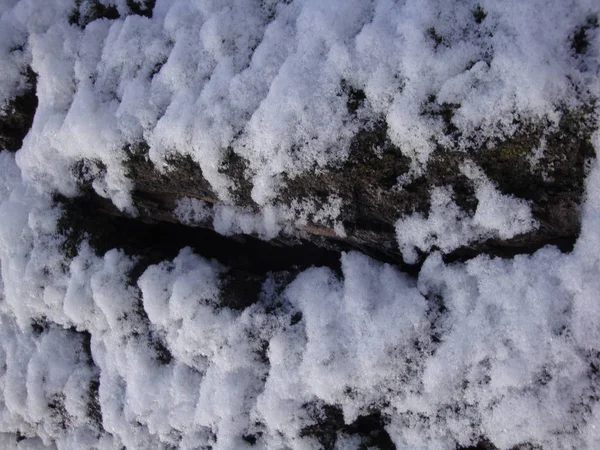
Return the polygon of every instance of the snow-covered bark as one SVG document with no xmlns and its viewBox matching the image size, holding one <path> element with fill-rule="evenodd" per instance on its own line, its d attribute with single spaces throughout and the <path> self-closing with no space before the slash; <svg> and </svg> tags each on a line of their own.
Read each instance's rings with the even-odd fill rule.
<svg viewBox="0 0 600 450">
<path fill-rule="evenodd" d="M 528 443 L 546 449 L 600 447 L 600 285 L 600 166 L 591 158 L 600 148 L 593 94 L 599 92 L 597 5 L 594 1 L 540 2 L 352 1 L 0 0 L 0 99 L 3 115 L 28 88 L 28 67 L 36 73 L 37 108 L 32 127 L 17 154 L 0 151 L 0 445 L 6 448 L 274 448 L 358 448 L 392 442 L 397 448 L 454 449 L 486 441 L 502 450 Z M 237 286 L 241 271 L 185 247 L 162 260 L 148 249 L 100 248 L 93 236 L 80 233 L 55 194 L 72 198 L 84 189 L 110 200 L 126 215 L 210 226 L 223 235 L 252 234 L 269 241 L 297 229 L 328 238 L 350 239 L 356 230 L 346 228 L 352 204 L 391 227 L 391 241 L 407 263 L 425 258 L 416 278 L 355 251 L 340 254 L 340 268 L 323 266 L 265 273 Z M 570 254 L 551 246 L 505 259 L 481 255 L 457 263 L 444 262 L 443 255 L 485 239 L 511 240 L 529 232 L 561 237 L 551 227 L 577 211 L 582 200 L 581 220 L 574 218 L 568 236 L 579 235 Z M 141 195 L 148 186 L 164 194 L 144 201 L 169 204 L 171 216 L 147 217 Z M 357 194 L 351 182 L 362 174 L 372 184 Z M 156 236 L 156 249 L 170 236 Z M 261 255 L 239 256 L 257 262 Z"/>
</svg>

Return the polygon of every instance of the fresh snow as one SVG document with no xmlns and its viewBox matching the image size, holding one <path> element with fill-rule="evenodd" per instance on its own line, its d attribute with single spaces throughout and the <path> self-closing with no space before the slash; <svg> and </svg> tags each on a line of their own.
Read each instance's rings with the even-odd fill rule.
<svg viewBox="0 0 600 450">
<path fill-rule="evenodd" d="M 149 266 L 137 281 L 130 276 L 139 260 L 116 248 L 98 256 L 84 240 L 73 259 L 65 257 L 53 193 L 75 196 L 78 188 L 72 168 L 82 158 L 105 166 L 92 188 L 122 209 L 135 214 L 123 149 L 127 143 L 148 142 L 150 160 L 165 171 L 172 154 L 189 155 L 197 162 L 222 203 L 214 207 L 194 198 L 181 198 L 175 213 L 184 223 L 209 223 L 222 234 L 252 233 L 269 240 L 290 223 L 300 228 L 308 222 L 331 225 L 343 237 L 335 192 L 324 206 L 307 200 L 284 210 L 275 199 L 286 178 L 341 162 L 348 156 L 350 139 L 362 124 L 385 118 L 391 141 L 413 160 L 413 174 L 422 170 L 433 147 L 432 136 L 443 136 L 443 120 L 419 113 L 428 100 L 459 104 L 452 122 L 461 132 L 455 151 L 512 135 L 516 117 L 556 125 L 563 110 L 588 104 L 599 91 L 600 32 L 590 30 L 588 52 L 575 60 L 569 41 L 575 30 L 600 10 L 596 1 L 480 1 L 487 18 L 478 25 L 473 18 L 476 1 L 157 0 L 152 19 L 129 14 L 126 0 L 100 2 L 117 6 L 121 19 L 93 21 L 83 29 L 67 23 L 74 4 L 71 0 L 0 0 L 0 107 L 24 89 L 24 70 L 29 64 L 38 75 L 39 104 L 32 127 L 17 155 L 0 152 L 0 447 L 10 449 L 251 448 L 247 435 L 257 438 L 253 448 L 318 449 L 321 444 L 303 432 L 327 404 L 339 406 L 347 424 L 375 409 L 388 419 L 386 430 L 399 449 L 449 449 L 476 444 L 483 436 L 502 450 L 527 442 L 548 449 L 600 449 L 600 163 L 594 162 L 588 173 L 581 234 L 572 253 L 564 254 L 552 247 L 509 259 L 480 256 L 463 263 L 445 264 L 437 251 L 426 259 L 417 279 L 353 251 L 341 255 L 341 273 L 313 266 L 285 283 L 274 273 L 263 283 L 259 301 L 239 312 L 222 304 L 224 267 L 185 248 L 174 259 Z M 536 228 L 528 203 L 502 194 L 476 167 L 466 164 L 461 171 L 475 183 L 478 206 L 474 216 L 466 218 L 453 202 L 450 188 L 433 189 L 429 217 L 416 214 L 397 221 L 398 244 L 407 262 L 415 259 L 416 249 L 448 251 L 484 237 L 508 238 Z M 219 171 L 227 148 L 248 160 L 257 212 L 231 204 L 232 180 Z M 364 91 L 367 99 L 355 116 L 348 113 L 341 81 Z M 340 436 L 338 448 L 360 448 L 357 436 Z M 593 146 L 600 153 L 600 134 L 593 135 Z"/>
<path fill-rule="evenodd" d="M 397 221 L 396 230 L 399 247 L 406 262 L 415 263 L 419 260 L 415 248 L 428 253 L 435 246 L 445 254 L 472 242 L 492 237 L 498 237 L 505 240 L 532 230 L 538 226 L 526 201 L 499 192 L 491 181 L 474 164 L 464 164 L 460 171 L 475 184 L 475 196 L 478 201 L 474 215 L 470 217 L 454 203 L 451 187 L 433 187 L 430 194 L 430 210 L 427 217 L 418 212 Z"/>
<path fill-rule="evenodd" d="M 596 164 L 588 178 L 582 233 L 572 254 L 563 254 L 551 247 L 507 260 L 480 256 L 465 263 L 445 265 L 437 252 L 428 257 L 417 280 L 357 253 L 342 254 L 342 277 L 325 268 L 312 268 L 300 274 L 281 292 L 274 277 L 264 283 L 260 301 L 241 312 L 220 306 L 220 274 L 228 269 L 183 249 L 177 258 L 148 267 L 136 284 L 127 278 L 136 261 L 116 249 L 97 257 L 85 243 L 70 263 L 60 252 L 62 239 L 56 232 L 58 213 L 45 195 L 29 188 L 20 178 L 11 154 L 2 153 L 3 202 L 0 208 L 0 254 L 2 281 L 0 356 L 2 360 L 0 430 L 29 437 L 27 445 L 54 445 L 58 448 L 156 448 L 166 443 L 184 448 L 242 448 L 248 445 L 241 436 L 257 434 L 259 448 L 319 448 L 318 443 L 300 432 L 313 422 L 304 405 L 322 403 L 340 405 L 348 423 L 375 407 L 391 419 L 386 429 L 399 448 L 450 448 L 475 442 L 482 434 L 503 450 L 522 442 L 541 444 L 544 448 L 596 448 L 600 438 L 597 428 L 600 418 L 597 377 L 600 307 L 597 300 L 600 236 L 600 167 Z M 86 414 L 91 381 L 99 380 L 99 399 L 103 420 L 101 433 Z M 155 340 L 160 340 L 173 356 L 169 362 L 158 361 Z M 41 332 L 31 326 L 45 317 L 51 325 Z M 85 352 L 83 333 L 91 333 L 91 356 Z M 61 413 L 48 406 L 58 397 L 64 406 Z M 297 312 L 303 319 L 291 326 Z"/>
<path fill-rule="evenodd" d="M 38 75 L 39 104 L 33 127 L 17 157 L 25 179 L 72 196 L 77 187 L 69 168 L 80 159 L 101 161 L 107 168 L 104 178 L 96 182 L 95 189 L 123 209 L 132 209 L 129 183 L 123 164 L 125 143 L 144 141 L 150 145 L 149 157 L 159 167 L 167 167 L 167 158 L 175 152 L 193 157 L 222 201 L 228 201 L 233 181 L 218 171 L 228 147 L 248 161 L 253 186 L 252 197 L 260 206 L 271 204 L 283 182 L 282 175 L 291 176 L 346 159 L 350 139 L 361 124 L 384 118 L 392 142 L 412 159 L 417 174 L 434 147 L 433 136 L 443 136 L 443 120 L 420 113 L 433 95 L 437 104 L 459 104 L 452 121 L 463 132 L 460 141 L 440 143 L 461 147 L 508 136 L 515 131 L 515 118 L 558 123 L 560 111 L 589 103 L 591 91 L 590 80 L 598 70 L 598 49 L 595 45 L 575 64 L 569 38 L 598 9 L 596 1 L 530 1 L 480 2 L 488 17 L 478 24 L 473 15 L 477 3 L 439 0 L 393 2 L 386 0 L 275 1 L 241 0 L 157 0 L 152 19 L 132 15 L 116 20 L 95 20 L 82 30 L 66 21 L 73 7 L 72 0 L 22 0 L 1 2 L 2 39 L 0 43 L 0 103 L 18 91 L 24 66 L 29 63 Z M 343 83 L 365 92 L 366 100 L 355 117 L 347 112 Z M 123 14 L 127 9 L 120 0 L 117 7 Z"/>
</svg>

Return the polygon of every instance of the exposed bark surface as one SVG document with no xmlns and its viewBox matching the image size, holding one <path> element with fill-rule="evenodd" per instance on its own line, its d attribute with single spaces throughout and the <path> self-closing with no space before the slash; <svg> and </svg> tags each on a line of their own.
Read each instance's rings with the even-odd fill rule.
<svg viewBox="0 0 600 450">
<path fill-rule="evenodd" d="M 224 283 L 224 293 L 230 293 L 232 307 L 243 308 L 255 301 L 267 272 L 296 273 L 312 265 L 327 266 L 340 271 L 338 251 L 359 250 L 379 260 L 397 265 L 404 271 L 416 275 L 421 264 L 405 265 L 398 248 L 394 226 L 398 219 L 417 212 L 428 215 L 431 189 L 437 186 L 451 186 L 456 204 L 470 216 L 477 207 L 474 183 L 459 171 L 465 160 L 476 163 L 502 192 L 529 201 L 540 228 L 508 240 L 490 239 L 465 246 L 443 256 L 446 261 L 464 260 L 482 253 L 509 257 L 519 253 L 530 253 L 547 244 L 555 244 L 564 252 L 571 249 L 579 233 L 580 215 L 587 161 L 595 156 L 590 140 L 593 129 L 592 106 L 588 110 L 567 112 L 557 130 L 549 131 L 544 125 L 524 124 L 512 138 L 462 152 L 438 146 L 421 174 L 398 188 L 398 178 L 409 173 L 411 160 L 389 141 L 384 122 L 372 123 L 357 134 L 351 145 L 349 158 L 337 166 L 288 178 L 275 201 L 281 207 L 309 199 L 317 205 L 326 203 L 332 193 L 342 200 L 340 219 L 347 233 L 345 237 L 337 236 L 332 227 L 310 222 L 297 227 L 296 231 L 266 242 L 251 236 L 224 237 L 213 232 L 211 220 L 191 226 L 182 224 L 174 212 L 178 200 L 187 197 L 204 200 L 209 206 L 220 202 L 198 165 L 190 157 L 178 156 L 169 161 L 170 171 L 161 173 L 148 159 L 148 145 L 134 142 L 124 149 L 128 174 L 134 185 L 132 196 L 139 216 L 130 217 L 93 192 L 88 174 L 90 165 L 95 165 L 93 173 L 103 173 L 103 164 L 96 161 L 81 161 L 72 168 L 82 182 L 82 196 L 75 200 L 60 199 L 65 209 L 61 230 L 69 235 L 65 245 L 66 255 L 74 256 L 82 239 L 87 237 L 100 254 L 116 246 L 140 257 L 139 274 L 150 264 L 174 257 L 183 246 L 191 246 L 204 256 L 216 259 L 230 269 Z M 27 68 L 27 90 L 9 102 L 0 115 L 0 147 L 17 151 L 31 126 L 37 105 L 36 74 Z M 257 212 L 259 208 L 251 199 L 252 184 L 246 161 L 229 148 L 219 169 L 235 183 L 232 193 L 236 206 Z M 79 2 L 80 10 L 89 12 L 91 16 L 80 16 L 77 22 L 82 26 L 95 17 L 113 13 L 94 9 L 95 2 Z M 457 133 L 451 126 L 452 105 L 442 105 L 441 109 L 423 113 L 440 115 L 448 123 L 447 134 Z M 349 93 L 348 111 L 356 110 L 364 99 L 360 92 L 345 86 Z M 543 142 L 545 150 L 532 161 L 533 153 Z M 242 299 L 235 296 L 240 292 L 246 293 Z"/>
<path fill-rule="evenodd" d="M 341 217 L 347 236 L 337 236 L 333 229 L 320 223 L 309 223 L 298 227 L 293 235 L 280 236 L 279 243 L 295 244 L 301 239 L 332 250 L 357 249 L 378 259 L 397 264 L 403 263 L 396 240 L 395 225 L 398 219 L 417 212 L 427 215 L 430 207 L 430 192 L 433 187 L 448 186 L 453 190 L 455 203 L 468 215 L 473 215 L 478 203 L 474 183 L 461 173 L 460 166 L 468 160 L 477 164 L 502 192 L 528 201 L 539 226 L 536 230 L 505 240 L 494 238 L 468 245 L 444 256 L 449 261 L 464 259 L 483 253 L 504 256 L 532 252 L 548 244 L 556 245 L 564 251 L 571 249 L 580 230 L 580 214 L 587 161 L 595 156 L 589 139 L 593 131 L 588 111 L 567 113 L 557 130 L 550 132 L 539 126 L 523 125 L 522 132 L 505 141 L 464 152 L 439 147 L 431 156 L 426 168 L 401 188 L 397 186 L 398 177 L 408 174 L 411 160 L 389 141 L 385 126 L 377 124 L 358 133 L 352 144 L 349 159 L 340 165 L 316 172 L 308 172 L 287 180 L 275 203 L 281 207 L 308 200 L 320 206 L 333 194 L 342 200 Z M 203 176 L 200 168 L 190 157 L 181 157 L 169 161 L 171 169 L 166 173 L 158 171 L 148 159 L 146 144 L 136 144 L 127 148 L 129 175 L 134 184 L 133 199 L 139 213 L 139 219 L 144 221 L 177 223 L 178 219 L 173 212 L 179 199 L 189 197 L 203 200 L 209 204 L 218 204 L 219 200 Z M 259 211 L 250 196 L 252 185 L 243 159 L 230 151 L 221 168 L 236 184 L 233 194 L 237 206 L 250 210 Z M 533 161 L 531 155 L 545 141 L 545 151 Z M 195 225 L 211 228 L 211 221 Z"/>
</svg>

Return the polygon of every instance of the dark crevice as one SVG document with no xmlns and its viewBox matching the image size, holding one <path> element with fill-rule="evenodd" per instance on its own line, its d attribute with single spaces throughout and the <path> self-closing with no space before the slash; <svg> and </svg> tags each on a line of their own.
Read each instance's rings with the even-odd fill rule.
<svg viewBox="0 0 600 450">
<path fill-rule="evenodd" d="M 299 241 L 297 245 L 278 244 L 274 241 L 267 242 L 250 236 L 225 237 L 212 230 L 167 222 L 155 222 L 138 218 L 128 217 L 122 213 L 107 200 L 92 192 L 75 199 L 57 198 L 63 209 L 63 215 L 58 228 L 66 237 L 63 247 L 67 256 L 74 257 L 81 242 L 86 238 L 97 253 L 101 255 L 113 248 L 122 249 L 126 254 L 139 256 L 148 264 L 174 258 L 183 247 L 190 247 L 202 257 L 216 260 L 230 269 L 230 273 L 242 273 L 255 278 L 248 280 L 248 287 L 267 273 L 290 270 L 302 270 L 312 266 L 326 266 L 340 271 L 339 253 L 319 247 L 311 242 Z"/>
<path fill-rule="evenodd" d="M 595 156 L 589 137 L 594 130 L 591 110 L 566 112 L 557 130 L 543 133 L 543 125 L 522 124 L 522 131 L 508 140 L 483 147 L 469 155 L 437 146 L 422 174 L 397 188 L 398 179 L 410 172 L 410 159 L 391 143 L 384 120 L 367 125 L 353 139 L 347 161 L 322 171 L 308 172 L 284 179 L 275 206 L 288 207 L 309 200 L 318 209 L 327 205 L 333 195 L 342 203 L 338 219 L 343 225 L 347 236 L 336 235 L 333 223 L 313 222 L 311 216 L 291 234 L 282 234 L 267 242 L 248 235 L 223 236 L 213 230 L 210 215 L 191 226 L 182 224 L 174 212 L 180 199 L 187 198 L 203 202 L 208 210 L 220 203 L 197 163 L 188 156 L 171 157 L 167 162 L 168 171 L 159 171 L 148 158 L 148 146 L 143 141 L 125 147 L 127 174 L 135 186 L 131 196 L 139 216 L 131 217 L 118 210 L 110 201 L 95 194 L 91 187 L 92 180 L 105 176 L 105 167 L 98 161 L 83 161 L 73 166 L 73 174 L 81 184 L 84 194 L 75 200 L 60 199 L 65 211 L 59 227 L 66 237 L 63 250 L 72 258 L 85 237 L 100 255 L 113 248 L 122 248 L 127 254 L 139 256 L 134 281 L 148 265 L 174 258 L 183 247 L 192 247 L 199 255 L 217 260 L 229 269 L 222 281 L 223 304 L 241 310 L 255 301 L 267 273 L 286 271 L 295 273 L 312 266 L 327 266 L 340 273 L 340 252 L 357 250 L 379 261 L 392 264 L 415 278 L 428 252 L 419 252 L 418 264 L 409 265 L 404 262 L 398 247 L 395 225 L 398 219 L 416 213 L 429 216 L 431 189 L 437 187 L 449 189 L 456 204 L 467 216 L 472 217 L 478 206 L 476 183 L 460 172 L 465 162 L 476 164 L 501 193 L 521 198 L 530 204 L 533 217 L 539 225 L 536 229 L 510 239 L 493 238 L 468 244 L 443 256 L 447 263 L 464 261 L 481 254 L 510 258 L 518 254 L 530 254 L 547 245 L 554 245 L 565 253 L 572 250 L 580 231 L 580 210 L 586 172 L 586 162 Z M 230 149 L 225 153 L 221 170 L 238 185 L 233 193 L 239 210 L 257 214 L 259 208 L 251 200 L 246 161 Z M 438 104 L 432 95 L 424 113 L 439 115 L 449 127 L 456 105 Z M 543 140 L 546 146 L 533 166 L 529 157 Z M 346 86 L 346 90 L 359 102 L 361 94 Z"/>
<path fill-rule="evenodd" d="M 121 17 L 115 4 L 106 5 L 97 0 L 75 0 L 74 8 L 69 16 L 68 20 L 69 24 L 78 26 L 83 29 L 90 23 L 96 20 L 101 19 L 115 20 Z"/>
<path fill-rule="evenodd" d="M 132 14 L 138 15 L 150 18 L 152 18 L 153 14 L 153 10 L 155 6 L 156 0 L 127 0 L 127 5 L 131 11 Z"/>
<path fill-rule="evenodd" d="M 50 332 L 52 330 L 59 330 L 61 332 L 70 334 L 71 342 L 77 343 L 77 348 L 76 353 L 80 362 L 85 364 L 90 370 L 91 376 L 87 384 L 87 391 L 84 399 L 87 419 L 89 424 L 98 430 L 102 430 L 102 415 L 99 397 L 100 378 L 99 380 L 100 369 L 96 365 L 93 358 L 91 346 L 92 334 L 86 330 L 78 330 L 74 326 L 66 328 L 54 322 L 48 320 L 46 316 L 42 315 L 32 319 L 30 323 L 31 331 L 36 338 L 41 338 L 43 334 Z M 65 405 L 66 395 L 64 391 L 60 390 L 49 395 L 46 402 L 50 412 L 50 417 L 54 425 L 63 430 L 67 430 L 71 426 L 73 418 L 68 412 Z"/>
<path fill-rule="evenodd" d="M 119 19 L 121 16 L 117 7 L 114 1 L 110 2 L 102 2 L 99 0 L 75 0 L 73 9 L 68 18 L 69 24 L 78 26 L 83 29 L 91 22 L 102 19 L 113 20 Z M 137 15 L 145 17 L 152 18 L 156 0 L 127 0 L 126 4 L 129 10 L 126 14 Z"/>
<path fill-rule="evenodd" d="M 154 351 L 154 355 L 157 362 L 162 365 L 168 365 L 172 362 L 173 358 L 172 354 L 166 345 L 162 341 L 158 336 L 152 336 L 152 346 Z"/>
<path fill-rule="evenodd" d="M 479 3 L 474 10 L 472 12 L 473 17 L 476 23 L 480 24 L 484 21 L 487 16 L 487 14 L 481 6 Z"/>
<path fill-rule="evenodd" d="M 395 244 L 395 230 L 390 224 L 372 222 L 368 226 L 376 230 L 373 236 L 365 235 L 364 231 L 350 230 L 355 233 L 352 240 L 323 236 L 311 236 L 311 241 L 284 236 L 268 241 L 245 235 L 224 236 L 209 228 L 190 226 L 165 220 L 156 220 L 149 216 L 131 217 L 118 210 L 111 202 L 88 190 L 85 194 L 75 199 L 57 198 L 64 211 L 59 224 L 59 231 L 66 237 L 62 248 L 69 259 L 75 256 L 82 241 L 86 239 L 99 255 L 115 248 L 122 249 L 126 254 L 138 256 L 138 263 L 132 276 L 132 284 L 149 265 L 175 258 L 182 248 L 189 247 L 203 257 L 215 260 L 229 268 L 222 280 L 223 304 L 234 309 L 243 309 L 256 301 L 262 285 L 268 273 L 289 271 L 296 273 L 312 266 L 326 266 L 341 274 L 340 252 L 354 250 L 359 251 L 377 260 L 394 265 L 409 275 L 416 277 L 427 254 L 422 253 L 417 264 L 405 264 Z M 556 236 L 549 238 L 545 232 L 533 233 L 507 240 L 491 239 L 460 248 L 444 256 L 444 261 L 448 263 L 464 261 L 481 254 L 509 258 L 519 254 L 530 254 L 548 244 L 557 246 L 563 252 L 572 251 L 577 235 Z M 369 244 L 368 239 L 381 239 L 386 235 L 391 243 L 387 251 L 385 246 L 376 247 Z"/>
<path fill-rule="evenodd" d="M 442 256 L 445 263 L 450 263 L 466 261 L 479 255 L 487 255 L 493 257 L 508 258 L 512 258 L 520 254 L 532 254 L 544 247 L 548 245 L 554 246 L 564 253 L 568 253 L 572 251 L 577 240 L 576 236 L 555 237 L 550 239 L 536 239 L 534 233 L 507 240 L 496 239 L 494 238 L 476 244 L 472 247 L 462 247 Z"/>
<path fill-rule="evenodd" d="M 0 105 L 0 150 L 16 151 L 20 149 L 24 139 L 32 125 L 34 117 L 38 104 L 38 98 L 36 93 L 37 79 L 36 73 L 28 66 L 25 74 L 26 80 L 26 89 L 5 105 Z"/>
<path fill-rule="evenodd" d="M 440 35 L 434 27 L 431 27 L 427 29 L 427 36 L 435 43 L 434 48 L 437 50 L 440 45 L 442 45 L 446 47 L 450 47 L 450 43 L 449 42 L 444 36 Z"/>
<path fill-rule="evenodd" d="M 571 39 L 571 47 L 575 54 L 579 55 L 584 54 L 587 52 L 589 45 L 591 31 L 599 27 L 599 23 L 598 16 L 596 15 L 588 18 L 585 24 L 581 26 L 576 30 Z"/>
<path fill-rule="evenodd" d="M 470 446 L 457 446 L 457 450 L 498 450 L 498 447 L 492 444 L 489 440 L 484 438 L 474 445 Z M 522 443 L 510 448 L 510 450 L 544 450 L 541 446 L 529 443 Z"/>
<path fill-rule="evenodd" d="M 48 330 L 50 326 L 47 317 L 42 315 L 31 320 L 30 326 L 34 336 L 39 336 Z"/>
<path fill-rule="evenodd" d="M 346 95 L 347 99 L 347 109 L 350 114 L 355 115 L 358 111 L 363 105 L 367 98 L 364 90 L 354 87 L 350 84 L 344 79 L 342 79 L 341 84 L 341 89 L 342 93 Z"/>
<path fill-rule="evenodd" d="M 221 305 L 237 310 L 242 310 L 255 302 L 259 297 L 263 284 L 267 279 L 266 275 L 261 275 L 249 274 L 239 270 L 233 269 L 227 272 L 221 279 L 220 294 Z"/>
<path fill-rule="evenodd" d="M 306 427 L 301 430 L 301 436 L 308 436 L 316 438 L 319 442 L 324 450 L 329 450 L 335 448 L 336 443 L 340 436 L 344 435 L 357 436 L 362 440 L 359 449 L 368 449 L 395 450 L 396 447 L 385 429 L 386 423 L 385 417 L 378 411 L 374 411 L 370 414 L 359 416 L 355 421 L 350 424 L 345 424 L 342 411 L 339 407 L 332 405 L 325 404 L 321 405 L 315 404 L 304 405 L 310 416 L 313 416 L 315 423 Z"/>
<path fill-rule="evenodd" d="M 242 438 L 244 441 L 253 446 L 256 445 L 257 440 L 259 436 L 247 434 L 248 435 L 243 435 Z"/>
<path fill-rule="evenodd" d="M 62 393 L 53 394 L 48 401 L 47 405 L 50 411 L 50 416 L 53 422 L 59 427 L 63 430 L 66 430 L 70 425 L 72 421 L 72 417 L 67 411 L 65 405 L 65 401 L 66 397 L 64 393 L 60 392 Z"/>
</svg>

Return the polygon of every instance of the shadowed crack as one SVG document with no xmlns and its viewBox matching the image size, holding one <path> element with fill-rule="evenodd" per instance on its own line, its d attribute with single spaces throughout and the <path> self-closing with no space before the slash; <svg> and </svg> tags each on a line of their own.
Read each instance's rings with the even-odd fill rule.
<svg viewBox="0 0 600 450">
<path fill-rule="evenodd" d="M 25 74 L 27 81 L 25 91 L 21 93 L 5 105 L 0 108 L 0 150 L 5 150 L 16 151 L 20 149 L 24 139 L 31 127 L 38 104 L 38 98 L 36 92 L 37 76 L 29 66 Z"/>
<path fill-rule="evenodd" d="M 150 264 L 175 257 L 182 248 L 189 246 L 203 257 L 216 260 L 234 271 L 259 277 L 271 272 L 294 270 L 300 271 L 314 265 L 332 267 L 336 272 L 340 270 L 339 253 L 319 247 L 313 243 L 300 241 L 297 245 L 291 245 L 275 240 L 267 242 L 250 236 L 227 237 L 207 228 L 192 227 L 176 223 L 152 221 L 148 218 L 132 218 L 119 211 L 110 201 L 102 198 L 92 192 L 75 199 L 56 197 L 64 212 L 58 227 L 67 237 L 63 248 L 67 256 L 74 257 L 82 240 L 87 237 L 93 247 L 100 255 L 113 248 L 123 249 L 127 254 L 140 256 Z"/>
</svg>

